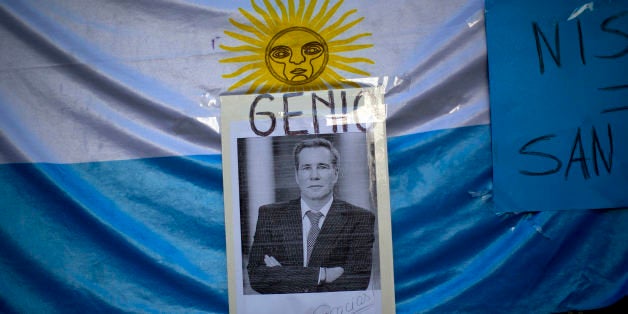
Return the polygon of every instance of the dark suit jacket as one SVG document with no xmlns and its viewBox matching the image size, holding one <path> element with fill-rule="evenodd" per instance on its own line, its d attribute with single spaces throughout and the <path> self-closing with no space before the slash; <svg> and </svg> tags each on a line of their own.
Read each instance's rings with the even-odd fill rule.
<svg viewBox="0 0 628 314">
<path fill-rule="evenodd" d="M 318 237 L 308 266 L 303 268 L 302 219 L 299 199 L 288 202 L 267 205 L 260 207 L 256 230 L 247 268 L 252 289 L 262 293 L 294 293 L 365 290 L 369 284 L 372 260 L 372 248 L 374 240 L 374 216 L 371 212 L 342 201 L 334 199 Z M 345 273 L 332 283 L 318 283 L 319 267 L 343 267 Z M 265 266 L 264 255 L 272 256 L 283 266 L 273 267 Z"/>
</svg>

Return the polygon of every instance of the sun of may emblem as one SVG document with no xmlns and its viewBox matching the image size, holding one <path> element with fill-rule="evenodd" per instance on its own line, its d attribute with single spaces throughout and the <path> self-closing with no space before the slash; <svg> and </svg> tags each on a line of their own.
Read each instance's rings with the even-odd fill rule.
<svg viewBox="0 0 628 314">
<path fill-rule="evenodd" d="M 259 17 L 243 9 L 238 9 L 249 23 L 243 23 L 230 19 L 230 22 L 242 32 L 225 31 L 225 34 L 245 44 L 237 46 L 220 45 L 223 50 L 240 54 L 234 57 L 224 59 L 220 62 L 243 64 L 233 73 L 223 75 L 224 78 L 241 78 L 228 89 L 232 90 L 248 85 L 248 93 L 259 92 L 297 91 L 332 88 L 347 86 L 358 87 L 356 83 L 344 79 L 340 71 L 369 77 L 369 73 L 353 66 L 356 63 L 375 63 L 371 60 L 363 57 L 340 55 L 372 47 L 374 45 L 357 43 L 361 38 L 372 35 L 368 33 L 361 33 L 339 38 L 363 20 L 363 18 L 350 19 L 357 9 L 350 10 L 341 15 L 337 14 L 343 1 L 341 0 L 330 6 L 329 0 L 324 0 L 319 8 L 317 0 L 306 1 L 300 0 L 296 6 L 294 0 L 275 0 L 276 6 L 271 5 L 270 0 L 263 0 L 265 9 L 251 0 L 252 7 Z"/>
</svg>

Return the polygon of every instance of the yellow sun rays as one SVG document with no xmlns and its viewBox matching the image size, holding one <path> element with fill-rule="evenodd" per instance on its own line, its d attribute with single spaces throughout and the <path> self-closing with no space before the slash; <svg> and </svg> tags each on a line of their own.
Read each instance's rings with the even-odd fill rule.
<svg viewBox="0 0 628 314">
<path fill-rule="evenodd" d="M 364 18 L 355 18 L 356 9 L 350 10 L 337 17 L 343 0 L 339 0 L 330 6 L 330 0 L 325 0 L 319 5 L 319 1 L 289 0 L 275 0 L 275 6 L 268 0 L 261 0 L 263 4 L 250 0 L 254 14 L 240 8 L 240 12 L 245 19 L 245 23 L 230 19 L 231 24 L 240 32 L 225 31 L 225 34 L 244 44 L 237 46 L 219 45 L 225 51 L 237 54 L 237 56 L 221 59 L 220 63 L 235 63 L 241 65 L 238 69 L 222 77 L 229 79 L 238 79 L 238 81 L 230 86 L 229 91 L 248 87 L 247 93 L 258 93 L 313 90 L 318 89 L 339 88 L 351 86 L 358 87 L 356 83 L 347 80 L 338 72 L 343 72 L 363 76 L 371 75 L 355 65 L 358 64 L 374 64 L 372 60 L 363 57 L 345 56 L 340 54 L 370 48 L 372 44 L 357 43 L 361 39 L 372 35 L 368 33 L 360 33 L 344 38 L 337 38 L 361 22 Z M 317 66 L 322 69 L 306 79 L 304 74 L 299 79 L 279 77 L 283 75 L 290 75 L 287 70 L 281 71 L 271 69 L 269 65 L 275 57 L 270 57 L 268 44 L 276 39 L 276 35 L 291 29 L 303 29 L 303 27 L 319 35 L 324 41 L 326 59 L 323 65 Z"/>
</svg>

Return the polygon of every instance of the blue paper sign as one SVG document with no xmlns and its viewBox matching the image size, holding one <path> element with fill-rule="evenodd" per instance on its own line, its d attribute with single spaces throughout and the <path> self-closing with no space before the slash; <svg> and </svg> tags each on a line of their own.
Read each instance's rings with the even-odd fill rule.
<svg viewBox="0 0 628 314">
<path fill-rule="evenodd" d="M 628 1 L 522 0 L 486 0 L 486 17 L 494 172 L 494 195 L 498 211 L 566 210 L 628 207 Z"/>
</svg>

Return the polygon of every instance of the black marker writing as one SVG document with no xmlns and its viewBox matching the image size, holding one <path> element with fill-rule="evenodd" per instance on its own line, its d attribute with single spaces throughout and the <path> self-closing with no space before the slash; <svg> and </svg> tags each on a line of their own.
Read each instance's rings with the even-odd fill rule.
<svg viewBox="0 0 628 314">
<path fill-rule="evenodd" d="M 580 172 L 585 180 L 591 178 L 590 163 L 592 163 L 593 171 L 599 177 L 604 169 L 609 175 L 612 174 L 612 169 L 614 154 L 614 142 L 611 124 L 607 124 L 606 133 L 606 139 L 603 141 L 595 127 L 591 128 L 590 150 L 585 149 L 586 145 L 583 139 L 581 127 L 577 128 L 575 136 L 572 143 L 564 174 L 565 180 L 569 179 L 575 167 L 579 165 Z M 536 158 L 542 158 L 553 164 L 553 167 L 535 171 L 528 169 L 520 169 L 519 172 L 524 175 L 531 176 L 545 176 L 554 174 L 561 171 L 563 163 L 559 158 L 560 154 L 532 147 L 544 142 L 552 141 L 558 135 L 550 134 L 535 138 L 527 142 L 520 148 L 519 153 L 524 156 L 532 156 Z M 588 150 L 591 155 L 586 155 Z M 556 147 L 547 145 L 544 147 Z"/>
<path fill-rule="evenodd" d="M 623 17 L 628 16 L 628 11 L 625 11 L 618 14 L 612 16 L 604 20 L 601 25 L 601 30 L 608 33 L 617 35 L 628 39 L 628 34 L 619 30 L 610 27 L 609 24 L 615 20 Z M 619 58 L 627 54 L 628 54 L 628 44 L 623 50 L 614 54 L 610 55 L 597 56 L 595 57 L 601 58 L 605 58 L 612 59 Z"/>
<path fill-rule="evenodd" d="M 547 170 L 538 172 L 539 171 L 520 170 L 519 173 L 530 176 L 538 176 L 549 175 L 558 172 L 562 166 L 562 162 L 555 156 L 547 153 L 535 151 L 529 151 L 529 147 L 539 142 L 549 140 L 555 137 L 555 135 L 546 135 L 531 140 L 521 147 L 519 151 L 520 154 L 525 155 L 536 156 L 553 160 L 556 164 L 555 167 Z"/>
</svg>

